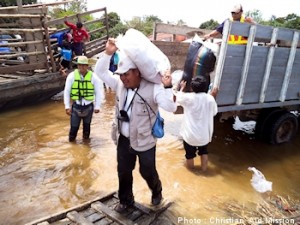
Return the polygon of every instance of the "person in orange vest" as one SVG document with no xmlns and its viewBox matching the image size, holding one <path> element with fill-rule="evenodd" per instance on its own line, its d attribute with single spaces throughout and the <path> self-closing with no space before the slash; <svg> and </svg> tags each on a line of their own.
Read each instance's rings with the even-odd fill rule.
<svg viewBox="0 0 300 225">
<path fill-rule="evenodd" d="M 248 23 L 255 24 L 256 22 L 250 17 L 245 17 L 243 14 L 243 8 L 241 4 L 237 4 L 239 5 L 235 5 L 231 11 L 231 13 L 232 17 L 228 20 L 235 21 L 237 21 L 243 23 Z M 214 30 L 208 34 L 204 35 L 203 40 L 208 40 L 206 39 L 212 38 L 217 36 L 222 35 L 223 31 L 224 24 L 228 19 L 227 19 L 222 23 Z M 247 38 L 242 36 L 234 35 L 230 35 L 228 41 L 229 44 L 247 44 Z"/>
</svg>

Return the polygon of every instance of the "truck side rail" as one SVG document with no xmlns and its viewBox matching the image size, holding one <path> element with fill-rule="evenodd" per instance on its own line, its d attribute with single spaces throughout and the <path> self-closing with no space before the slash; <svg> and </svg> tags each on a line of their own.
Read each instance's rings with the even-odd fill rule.
<svg viewBox="0 0 300 225">
<path fill-rule="evenodd" d="M 219 112 L 242 110 L 257 109 L 273 107 L 300 105 L 300 60 L 299 37 L 299 30 L 286 29 L 260 25 L 227 21 L 224 27 L 222 42 L 218 57 L 213 86 L 219 88 L 219 92 L 216 100 L 218 104 Z M 229 35 L 235 35 L 247 37 L 247 45 L 232 45 L 227 42 Z M 258 42 L 263 40 L 263 44 Z M 285 43 L 283 47 L 281 43 Z"/>
</svg>

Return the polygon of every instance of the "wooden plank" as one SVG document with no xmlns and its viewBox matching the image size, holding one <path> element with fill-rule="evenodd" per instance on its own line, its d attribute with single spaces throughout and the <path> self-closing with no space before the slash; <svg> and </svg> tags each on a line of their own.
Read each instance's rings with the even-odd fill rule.
<svg viewBox="0 0 300 225">
<path fill-rule="evenodd" d="M 63 1 L 58 1 L 50 3 L 33 4 L 23 5 L 23 8 L 30 8 L 44 6 L 53 6 L 65 4 L 73 2 L 73 0 L 65 0 Z"/>
<path fill-rule="evenodd" d="M 105 18 L 101 17 L 101 18 L 96 19 L 89 21 L 88 21 L 84 23 L 86 27 L 87 26 L 91 24 L 102 22 L 105 22 Z"/>
<path fill-rule="evenodd" d="M 31 22 L 30 27 L 32 28 L 36 28 L 43 27 L 42 24 L 42 22 L 43 18 L 30 18 L 31 21 L 29 22 Z"/>
<path fill-rule="evenodd" d="M 25 40 L 29 41 L 33 41 L 35 40 L 34 35 L 34 33 L 28 32 L 26 32 L 25 35 Z M 37 63 L 37 57 L 35 56 L 30 55 L 29 54 L 28 59 L 29 64 Z M 35 45 L 27 45 L 26 48 L 27 51 L 30 52 L 35 52 L 36 48 L 35 50 Z M 30 20 L 29 18 L 28 20 Z"/>
<path fill-rule="evenodd" d="M 133 222 L 122 215 L 113 210 L 112 210 L 102 203 L 102 202 L 99 201 L 94 203 L 90 206 L 94 209 L 100 212 L 102 212 L 106 214 L 107 216 L 121 225 L 134 225 L 134 222 Z"/>
<path fill-rule="evenodd" d="M 39 225 L 48 225 L 50 224 L 46 221 L 44 222 L 37 224 Z"/>
<path fill-rule="evenodd" d="M 93 223 L 89 221 L 84 217 L 81 215 L 76 211 L 72 211 L 68 213 L 67 212 L 67 216 L 69 219 L 77 224 L 86 225 L 93 225 Z"/>
<path fill-rule="evenodd" d="M 95 13 L 102 12 L 100 11 L 105 11 L 106 13 L 106 7 L 101 8 L 97 9 L 84 12 L 83 12 L 77 15 L 83 16 L 88 15 Z"/>
<path fill-rule="evenodd" d="M 105 214 L 98 212 L 96 212 L 95 210 L 91 209 L 89 209 L 95 211 L 95 212 L 92 214 L 88 215 L 84 215 L 85 218 L 92 222 L 98 221 L 101 220 L 106 217 Z"/>
<path fill-rule="evenodd" d="M 59 69 L 57 68 L 56 67 L 54 56 L 52 50 L 51 50 L 52 48 L 50 40 L 49 30 L 47 24 L 43 24 L 44 28 L 45 36 L 45 48 L 47 45 L 48 49 L 48 55 L 50 59 L 52 70 L 54 72 L 55 72 Z M 49 67 L 48 65 L 48 70 L 50 70 Z"/>
<path fill-rule="evenodd" d="M 42 16 L 43 15 L 39 15 L 25 14 L 0 14 L 0 18 L 41 18 Z"/>
<path fill-rule="evenodd" d="M 86 56 L 90 58 L 91 57 L 95 55 L 104 51 L 105 50 L 105 46 L 104 45 L 101 49 L 101 47 L 97 49 L 91 50 L 89 51 L 88 49 L 86 52 Z"/>
<path fill-rule="evenodd" d="M 23 52 L 11 54 L 1 55 L 0 53 L 0 59 L 4 59 L 15 58 L 19 56 L 35 56 L 43 54 L 46 54 L 43 52 L 33 51 L 32 49 L 32 52 Z"/>
<path fill-rule="evenodd" d="M 47 14 L 47 9 L 46 7 L 34 8 L 26 8 L 22 7 L 24 8 L 18 9 L 18 13 L 27 14 Z"/>
<path fill-rule="evenodd" d="M 11 60 L 4 59 L 0 59 L 0 68 L 4 67 L 5 68 L 12 65 L 16 65 L 25 64 L 24 60 L 13 59 Z"/>
<path fill-rule="evenodd" d="M 27 29 L 26 27 L 26 29 L 22 29 L 18 28 L 10 29 L 0 28 L 0 34 L 5 34 L 9 33 L 10 34 L 16 34 L 29 33 L 33 33 L 41 31 L 45 30 L 42 28 Z"/>
<path fill-rule="evenodd" d="M 38 62 L 47 62 L 48 58 L 47 60 L 47 55 L 45 45 L 47 44 L 43 43 L 37 43 L 35 46 L 37 52 L 44 52 L 44 54 L 42 54 L 36 55 L 36 58 Z M 37 40 L 44 40 L 44 32 L 38 32 L 34 33 L 34 39 Z M 53 70 L 53 72 L 56 72 L 56 70 Z"/>
<path fill-rule="evenodd" d="M 136 203 L 135 201 L 134 206 L 140 210 L 144 213 L 149 215 L 153 210 L 137 202 Z"/>
<path fill-rule="evenodd" d="M 68 218 L 64 218 L 58 221 L 52 222 L 51 225 L 74 225 L 74 223 Z M 40 225 L 39 223 L 38 225 Z"/>
<path fill-rule="evenodd" d="M 4 43 L 0 43 L 0 46 L 14 47 L 25 46 L 27 44 L 38 44 L 43 43 L 43 40 L 31 41 L 23 41 L 19 39 L 14 39 L 12 40 L 15 41 L 21 41 L 23 42 L 18 42 Z M 13 39 L 11 39 L 6 39 L 10 41 Z M 1 40 L 3 40 L 2 38 Z"/>
<path fill-rule="evenodd" d="M 86 47 L 94 46 L 105 45 L 107 40 L 107 36 L 103 37 L 100 37 L 102 38 L 95 39 L 85 44 Z"/>
<path fill-rule="evenodd" d="M 107 28 L 104 26 L 99 28 L 98 28 L 91 31 L 89 31 L 90 36 L 91 35 L 94 34 L 99 33 L 105 30 Z"/>
<path fill-rule="evenodd" d="M 68 20 L 72 21 L 72 19 L 78 19 L 76 18 L 80 15 L 90 15 L 90 14 L 99 12 L 107 10 L 106 9 L 106 7 L 102 8 L 89 11 L 82 13 L 69 16 L 68 15 Z M 66 18 L 59 18 L 57 19 L 46 21 L 45 25 L 46 24 L 48 26 L 59 24 L 63 24 L 65 19 Z"/>
<path fill-rule="evenodd" d="M 153 211 L 155 212 L 153 213 L 147 217 L 138 219 L 138 220 L 134 222 L 137 224 L 151 224 L 165 211 L 174 203 L 170 202 L 167 202 L 167 203 L 160 205 L 162 206 L 156 206 L 157 210 Z"/>
<path fill-rule="evenodd" d="M 109 198 L 115 194 L 115 192 L 111 192 L 113 193 L 109 193 L 99 198 L 99 197 L 95 199 L 91 200 L 79 205 L 73 207 L 69 209 L 67 209 L 62 212 L 56 213 L 52 215 L 42 218 L 26 224 L 24 225 L 35 225 L 42 222 L 43 221 L 47 220 L 48 221 L 51 223 L 55 221 L 63 219 L 66 215 L 67 213 L 75 210 L 80 211 L 84 210 L 90 207 L 90 206 L 93 202 L 105 200 Z M 53 80 L 53 77 L 50 77 L 50 80 Z"/>
<path fill-rule="evenodd" d="M 38 69 L 42 69 L 46 68 L 46 62 L 39 62 L 30 64 L 15 65 L 7 67 L 1 68 L 1 73 L 5 74 L 12 73 L 16 73 L 16 71 L 31 71 Z"/>
</svg>

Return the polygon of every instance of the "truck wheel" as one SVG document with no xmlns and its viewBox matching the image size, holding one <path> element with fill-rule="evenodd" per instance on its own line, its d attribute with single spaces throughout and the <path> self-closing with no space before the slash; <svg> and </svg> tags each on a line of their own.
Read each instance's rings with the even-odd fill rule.
<svg viewBox="0 0 300 225">
<path fill-rule="evenodd" d="M 266 109 L 262 109 L 256 121 L 255 130 L 255 134 L 256 138 L 265 140 L 267 139 L 266 135 L 268 131 L 267 130 L 267 129 L 270 125 L 269 121 L 273 118 L 280 113 L 285 112 L 287 111 L 281 108 L 264 108 Z"/>
<path fill-rule="evenodd" d="M 279 144 L 291 141 L 294 136 L 296 135 L 298 128 L 298 121 L 297 117 L 293 114 L 289 112 L 285 112 L 287 113 L 280 114 L 274 118 L 273 117 L 273 122 L 270 127 L 269 138 L 269 142 L 272 144 Z"/>
</svg>

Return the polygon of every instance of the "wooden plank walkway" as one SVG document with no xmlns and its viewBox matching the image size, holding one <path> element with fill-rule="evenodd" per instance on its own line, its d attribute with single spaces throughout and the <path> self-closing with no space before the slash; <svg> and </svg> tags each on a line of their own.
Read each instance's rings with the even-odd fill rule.
<svg viewBox="0 0 300 225">
<path fill-rule="evenodd" d="M 159 206 L 154 208 L 150 208 L 136 202 L 133 206 L 126 209 L 126 211 L 121 214 L 115 211 L 114 208 L 119 202 L 116 192 L 113 192 L 101 198 L 93 200 L 59 213 L 25 224 L 28 225 L 74 225 L 72 224 L 91 225 L 95 224 L 100 225 L 100 224 L 123 225 L 140 225 L 161 224 L 158 221 L 160 216 L 172 205 L 172 202 L 164 202 Z M 164 225 L 171 225 L 175 224 L 175 221 L 168 220 L 164 219 Z"/>
</svg>

